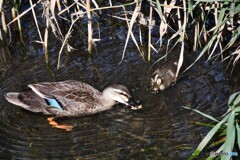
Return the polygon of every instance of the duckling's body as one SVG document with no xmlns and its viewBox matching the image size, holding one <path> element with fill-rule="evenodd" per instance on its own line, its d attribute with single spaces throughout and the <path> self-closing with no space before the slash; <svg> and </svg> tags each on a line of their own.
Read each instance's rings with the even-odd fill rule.
<svg viewBox="0 0 240 160">
<path fill-rule="evenodd" d="M 170 86 L 176 79 L 176 75 L 177 69 L 178 59 L 176 57 L 172 57 L 168 59 L 162 66 L 158 67 L 154 71 L 151 77 L 151 87 L 154 92 L 157 92 L 159 90 L 164 90 Z"/>
<path fill-rule="evenodd" d="M 80 81 L 68 80 L 69 81 L 57 82 L 50 82 L 35 84 L 30 84 L 28 89 L 24 91 L 20 92 L 11 92 L 6 94 L 6 99 L 10 102 L 32 112 L 42 113 L 48 115 L 53 115 L 57 117 L 84 116 L 93 114 L 107 110 L 111 108 L 118 102 L 128 105 L 130 100 L 131 96 L 127 88 L 121 85 L 116 84 L 108 87 L 104 89 L 102 93 L 96 89 L 89 85 Z"/>
</svg>

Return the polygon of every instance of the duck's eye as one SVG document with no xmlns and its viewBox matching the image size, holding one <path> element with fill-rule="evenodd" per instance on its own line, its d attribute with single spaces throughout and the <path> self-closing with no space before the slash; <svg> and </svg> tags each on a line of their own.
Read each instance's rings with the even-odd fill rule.
<svg viewBox="0 0 240 160">
<path fill-rule="evenodd" d="M 119 92 L 119 94 L 127 98 L 131 97 L 130 96 L 124 92 Z"/>
</svg>

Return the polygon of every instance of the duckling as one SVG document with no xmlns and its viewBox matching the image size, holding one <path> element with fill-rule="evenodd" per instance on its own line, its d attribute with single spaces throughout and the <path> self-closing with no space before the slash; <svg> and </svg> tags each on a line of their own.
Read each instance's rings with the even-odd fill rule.
<svg viewBox="0 0 240 160">
<path fill-rule="evenodd" d="M 151 88 L 153 91 L 153 93 L 157 93 L 160 90 L 164 90 L 170 86 L 176 79 L 176 75 L 178 62 L 176 58 L 174 58 L 165 62 L 164 65 L 156 69 L 151 76 Z"/>
<path fill-rule="evenodd" d="M 117 84 L 111 85 L 106 88 L 101 92 L 89 85 L 83 82 L 79 81 L 71 80 L 59 82 L 48 82 L 36 84 L 32 84 L 28 85 L 29 89 L 19 92 L 12 92 L 6 93 L 5 97 L 7 101 L 13 104 L 21 107 L 29 111 L 37 113 L 42 113 L 46 115 L 53 115 L 54 117 L 48 118 L 49 123 L 55 127 L 65 129 L 72 129 L 68 126 L 63 127 L 57 124 L 54 120 L 55 117 L 70 117 L 83 116 L 95 114 L 112 108 L 117 102 L 130 106 L 132 110 L 140 109 L 142 106 L 135 103 L 131 97 L 129 90 L 125 86 Z"/>
</svg>

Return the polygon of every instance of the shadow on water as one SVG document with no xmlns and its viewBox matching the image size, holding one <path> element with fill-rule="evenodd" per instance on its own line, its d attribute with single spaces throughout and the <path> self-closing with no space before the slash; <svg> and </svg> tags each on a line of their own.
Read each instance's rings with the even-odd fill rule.
<svg viewBox="0 0 240 160">
<path fill-rule="evenodd" d="M 1 79 L 0 84 L 0 120 L 0 157 L 8 159 L 45 159 L 49 158 L 82 159 L 124 159 L 128 158 L 139 159 L 173 159 L 177 157 L 180 159 L 185 159 L 190 155 L 210 128 L 205 129 L 193 123 L 195 121 L 206 121 L 200 116 L 182 108 L 181 106 L 193 107 L 217 117 L 225 111 L 227 107 L 222 107 L 226 102 L 229 96 L 229 89 L 228 80 L 221 65 L 217 62 L 200 62 L 191 69 L 190 73 L 178 81 L 177 84 L 154 96 L 150 91 L 149 84 L 151 72 L 148 65 L 140 56 L 136 48 L 131 45 L 128 48 L 127 53 L 122 63 L 118 64 L 121 59 L 124 44 L 119 44 L 119 40 L 126 30 L 119 29 L 117 32 L 112 32 L 112 38 L 103 37 L 104 41 L 97 48 L 97 52 L 94 53 L 94 58 L 90 58 L 82 51 L 76 51 L 62 57 L 61 68 L 56 70 L 57 63 L 56 62 L 59 45 L 48 45 L 56 47 L 49 51 L 50 55 L 50 68 L 47 67 L 42 53 L 41 46 L 31 43 L 27 51 L 28 55 L 14 56 L 12 53 L 11 62 Z M 110 84 L 119 83 L 127 86 L 135 99 L 139 99 L 143 104 L 143 109 L 137 111 L 133 111 L 123 106 L 117 105 L 111 110 L 91 116 L 72 119 L 61 120 L 61 123 L 71 124 L 75 126 L 72 132 L 66 132 L 50 127 L 47 122 L 47 117 L 22 110 L 22 109 L 7 102 L 4 97 L 5 93 L 11 91 L 18 91 L 27 86 L 27 84 L 50 81 L 60 81 L 69 79 L 80 80 L 90 84 L 101 91 Z M 174 54 L 179 54 L 178 48 L 172 52 Z M 34 31 L 29 28 L 29 34 Z M 50 39 L 50 43 L 55 43 Z"/>
</svg>

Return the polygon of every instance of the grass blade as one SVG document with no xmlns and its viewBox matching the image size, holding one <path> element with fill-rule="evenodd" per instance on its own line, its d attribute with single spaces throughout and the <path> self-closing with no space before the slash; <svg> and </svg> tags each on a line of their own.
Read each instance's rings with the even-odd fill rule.
<svg viewBox="0 0 240 160">
<path fill-rule="evenodd" d="M 186 109 L 191 110 L 205 117 L 218 123 L 219 121 L 213 117 L 198 110 L 189 108 L 190 107 L 181 106 Z"/>
<path fill-rule="evenodd" d="M 197 157 L 205 147 L 215 134 L 221 126 L 224 123 L 228 120 L 229 116 L 228 114 L 227 116 L 226 116 L 217 124 L 211 129 L 201 142 L 198 146 L 196 150 L 194 152 L 188 159 L 189 160 L 191 160 Z"/>
<path fill-rule="evenodd" d="M 229 97 L 228 104 L 228 106 L 233 106 L 234 105 L 234 101 L 236 97 L 240 94 L 240 92 L 237 92 L 233 94 Z M 233 107 L 232 109 L 234 109 Z"/>
<path fill-rule="evenodd" d="M 238 123 L 236 123 L 237 137 L 237 141 L 238 147 L 240 150 L 240 128 Z"/>
<path fill-rule="evenodd" d="M 234 124 L 235 124 L 235 113 L 236 112 L 232 111 L 228 119 L 227 132 L 226 140 L 223 147 L 223 153 L 229 153 L 233 151 L 234 144 L 235 138 L 235 132 L 236 132 Z M 230 160 L 231 158 L 231 156 L 223 156 L 222 155 L 221 160 Z"/>
</svg>

